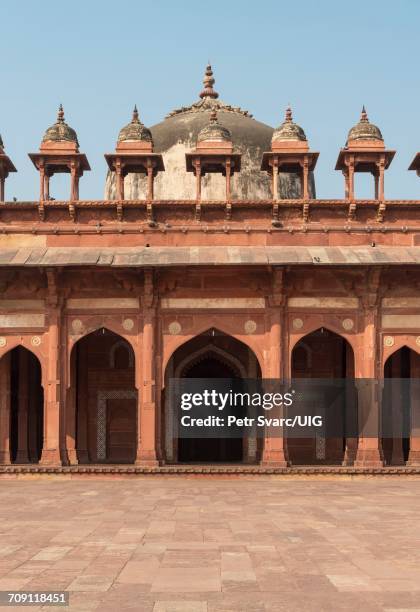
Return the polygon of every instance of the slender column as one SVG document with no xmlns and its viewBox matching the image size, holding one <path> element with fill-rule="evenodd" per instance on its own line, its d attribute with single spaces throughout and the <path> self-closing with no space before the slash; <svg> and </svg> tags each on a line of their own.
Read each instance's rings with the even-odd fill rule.
<svg viewBox="0 0 420 612">
<path fill-rule="evenodd" d="M 348 196 L 350 200 L 354 200 L 354 161 L 350 159 L 350 162 L 348 170 Z"/>
<path fill-rule="evenodd" d="M 44 165 L 41 164 L 39 167 L 40 177 L 40 201 L 44 201 L 45 199 L 45 169 Z"/>
<path fill-rule="evenodd" d="M 88 440 L 89 427 L 88 400 L 88 384 L 89 380 L 88 361 L 88 351 L 86 345 L 82 348 L 81 344 L 73 349 L 77 351 L 76 356 L 77 377 L 75 382 L 76 388 L 76 401 L 77 437 L 76 442 L 78 463 L 89 463 L 90 459 Z"/>
<path fill-rule="evenodd" d="M 276 158 L 273 158 L 272 173 L 272 196 L 273 200 L 277 200 L 278 198 L 278 171 L 279 173 L 278 164 L 278 157 L 274 157 Z"/>
<path fill-rule="evenodd" d="M 363 341 L 355 355 L 357 360 L 356 369 L 356 386 L 358 394 L 359 436 L 359 440 L 355 463 L 355 467 L 382 467 L 383 463 L 379 434 L 380 391 L 376 365 L 377 359 L 377 331 L 378 309 L 377 305 L 378 297 L 374 290 L 380 280 L 371 273 L 368 277 L 366 294 L 362 298 L 364 310 L 364 334 Z M 373 293 L 368 293 L 368 289 L 372 289 Z"/>
<path fill-rule="evenodd" d="M 42 453 L 40 463 L 44 465 L 60 465 L 59 433 L 60 429 L 60 389 L 61 361 L 59 335 L 61 324 L 61 308 L 50 306 L 48 313 L 49 326 L 48 333 L 48 348 L 47 371 L 44 380 L 46 379 L 46 383 L 44 387 L 44 440 Z"/>
<path fill-rule="evenodd" d="M 79 200 L 79 185 L 80 175 L 77 173 L 75 177 L 74 194 L 74 198 L 75 200 Z"/>
<path fill-rule="evenodd" d="M 269 343 L 269 360 L 267 370 L 268 378 L 280 380 L 282 377 L 283 370 L 282 357 L 282 330 L 284 323 L 284 306 L 283 283 L 283 270 L 274 270 L 273 277 L 273 288 L 270 300 L 269 320 L 270 324 Z M 280 433 L 279 428 L 275 428 L 274 437 L 270 436 L 270 430 L 266 431 L 262 461 L 262 465 L 267 465 L 280 467 L 284 467 L 288 465 L 286 445 L 286 437 Z M 284 410 L 280 407 L 276 409 L 276 417 L 281 418 Z"/>
<path fill-rule="evenodd" d="M 348 168 L 342 170 L 345 182 L 345 199 L 348 200 L 349 198 L 349 175 Z"/>
<path fill-rule="evenodd" d="M 5 200 L 5 178 L 4 176 L 0 176 L 0 202 L 4 202 Z"/>
<path fill-rule="evenodd" d="M 350 436 L 349 432 L 353 432 L 357 424 L 357 412 L 356 414 L 357 404 L 356 389 L 348 384 L 346 384 L 345 403 L 345 419 L 344 423 L 345 427 L 345 449 L 343 461 L 343 466 L 352 466 L 356 457 L 358 440 L 357 437 Z M 346 366 L 345 377 L 348 381 L 354 379 L 354 355 L 351 347 L 347 342 L 346 347 Z"/>
<path fill-rule="evenodd" d="M 70 164 L 71 176 L 70 200 L 76 200 L 76 173 L 77 169 L 76 164 L 73 160 Z"/>
<path fill-rule="evenodd" d="M 48 200 L 49 200 L 50 196 L 50 189 L 49 191 L 50 183 L 50 177 L 48 173 L 45 173 L 44 182 L 44 189 L 45 199 Z"/>
<path fill-rule="evenodd" d="M 150 201 L 154 199 L 154 169 L 152 165 L 148 164 L 147 171 L 147 199 Z"/>
<path fill-rule="evenodd" d="M 379 198 L 379 174 L 377 171 L 374 175 L 375 192 L 374 196 L 376 200 Z"/>
<path fill-rule="evenodd" d="M 196 179 L 196 199 L 197 201 L 201 201 L 201 164 L 199 159 L 195 159 Z"/>
<path fill-rule="evenodd" d="M 156 310 L 152 271 L 145 271 L 143 303 L 143 332 L 141 356 L 141 383 L 139 387 L 138 408 L 138 439 L 136 465 L 158 465 L 156 449 L 156 410 L 155 365 L 154 361 L 155 343 Z"/>
<path fill-rule="evenodd" d="M 410 391 L 411 427 L 409 453 L 407 465 L 414 466 L 420 466 L 420 355 L 411 350 L 410 355 Z"/>
<path fill-rule="evenodd" d="M 122 170 L 122 166 L 121 162 L 118 158 L 115 165 L 116 179 L 116 184 L 117 200 L 123 200 L 124 198 L 124 178 Z"/>
<path fill-rule="evenodd" d="M 309 200 L 308 182 L 309 168 L 308 157 L 305 155 L 303 163 L 303 199 L 307 200 L 308 198 Z"/>
<path fill-rule="evenodd" d="M 231 161 L 230 159 L 226 159 L 225 169 L 226 173 L 226 201 L 229 202 L 231 197 Z"/>
<path fill-rule="evenodd" d="M 0 464 L 4 465 L 10 464 L 10 420 L 11 398 L 11 371 L 10 373 L 11 356 L 9 352 L 0 359 Z"/>
<path fill-rule="evenodd" d="M 29 357 L 29 353 L 25 350 L 21 349 L 19 352 L 18 361 L 18 446 L 16 458 L 16 463 L 26 463 L 29 461 L 28 452 L 28 414 L 29 392 L 28 385 L 29 379 L 28 375 Z"/>
<path fill-rule="evenodd" d="M 404 465 L 403 450 L 403 442 L 402 438 L 403 428 L 403 407 L 404 395 L 403 385 L 408 383 L 409 380 L 401 381 L 401 352 L 397 352 L 392 358 L 392 378 L 393 380 L 391 390 L 391 404 L 392 442 L 391 465 Z"/>
<path fill-rule="evenodd" d="M 382 157 L 379 163 L 379 186 L 378 199 L 380 200 L 384 200 L 384 177 L 385 161 L 383 157 Z"/>
</svg>

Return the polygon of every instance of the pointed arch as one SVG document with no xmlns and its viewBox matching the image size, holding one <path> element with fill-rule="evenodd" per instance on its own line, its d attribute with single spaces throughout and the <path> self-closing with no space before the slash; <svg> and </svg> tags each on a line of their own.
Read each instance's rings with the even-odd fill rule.
<svg viewBox="0 0 420 612">
<path fill-rule="evenodd" d="M 327 435 L 328 429 L 317 431 L 316 437 L 306 438 L 292 437 L 288 439 L 289 458 L 293 464 L 341 464 L 345 461 L 350 463 L 354 461 L 356 444 L 353 438 L 346 438 L 347 431 L 353 431 L 357 418 L 357 401 L 353 382 L 354 374 L 354 350 L 345 336 L 326 326 L 321 325 L 302 335 L 294 345 L 290 354 L 291 376 L 293 383 L 300 391 L 304 408 L 306 400 L 309 411 L 314 400 L 308 391 L 314 390 L 327 400 L 328 394 L 328 382 L 326 385 L 317 379 L 334 379 L 339 390 L 334 403 L 334 416 L 337 434 L 333 437 Z M 320 414 L 329 409 L 322 399 L 319 405 Z M 301 348 L 307 359 L 297 359 Z"/>
<path fill-rule="evenodd" d="M 170 379 L 182 378 L 185 371 L 187 378 L 218 379 L 236 378 L 240 380 L 246 378 L 261 378 L 261 369 L 257 356 L 249 346 L 234 336 L 226 333 L 217 328 L 206 326 L 203 332 L 183 342 L 172 354 L 166 365 L 164 373 L 164 386 L 162 392 L 161 438 L 164 443 L 164 457 L 169 462 L 239 462 L 243 461 L 252 462 L 256 461 L 262 448 L 254 433 L 251 441 L 251 435 L 229 440 L 221 438 L 177 438 L 176 429 L 174 425 L 175 412 L 178 408 L 164 399 Z"/>
<path fill-rule="evenodd" d="M 118 331 L 111 329 L 111 326 L 100 325 L 92 329 L 88 330 L 79 336 L 77 338 L 70 347 L 68 360 L 66 365 L 67 373 L 66 379 L 67 381 L 67 389 L 69 389 L 71 385 L 71 364 L 74 357 L 75 349 L 77 352 L 77 346 L 87 338 L 102 331 L 106 333 L 112 334 L 116 337 L 115 344 L 118 342 L 120 347 L 124 342 L 130 347 L 130 363 L 132 362 L 135 368 L 135 348 L 130 337 L 125 336 Z"/>
<path fill-rule="evenodd" d="M 68 454 L 70 463 L 93 463 L 97 462 L 118 463 L 133 463 L 136 457 L 138 437 L 138 391 L 135 384 L 135 356 L 133 347 L 128 339 L 102 325 L 79 338 L 72 347 L 68 363 L 69 373 L 68 377 L 66 421 Z M 114 368 L 117 351 L 124 347 L 128 350 L 128 359 L 118 368 Z"/>
<path fill-rule="evenodd" d="M 254 342 L 251 336 L 244 335 L 239 336 L 224 323 L 218 321 L 209 326 L 208 321 L 194 327 L 194 331 L 183 336 L 179 335 L 175 337 L 166 338 L 167 347 L 164 353 L 162 365 L 162 371 L 165 372 L 168 364 L 175 353 L 179 348 L 195 338 L 213 330 L 218 333 L 223 334 L 232 338 L 247 347 L 255 356 L 258 362 L 259 367 L 262 372 L 264 365 L 264 361 L 261 349 L 256 341 Z"/>
<path fill-rule="evenodd" d="M 0 359 L 0 409 L 2 413 L 0 417 L 0 462 L 9 463 L 38 463 L 41 458 L 44 436 L 44 390 L 42 382 L 43 373 L 41 360 L 35 352 L 19 343 L 14 346 L 10 346 Z"/>
</svg>

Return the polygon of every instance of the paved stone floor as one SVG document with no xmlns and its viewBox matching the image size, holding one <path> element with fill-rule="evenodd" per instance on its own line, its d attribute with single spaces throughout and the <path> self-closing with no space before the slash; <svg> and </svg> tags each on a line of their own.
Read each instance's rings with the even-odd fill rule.
<svg viewBox="0 0 420 612">
<path fill-rule="evenodd" d="M 363 479 L 255 477 L 226 478 L 210 477 L 150 476 L 112 480 L 91 477 L 71 480 L 57 479 L 0 480 L 0 590 L 70 590 L 70 610 L 112 612 L 128 610 L 155 612 L 212 612 L 339 611 L 420 611 L 420 479 L 397 477 Z M 1 607 L 6 611 L 23 608 Z"/>
</svg>

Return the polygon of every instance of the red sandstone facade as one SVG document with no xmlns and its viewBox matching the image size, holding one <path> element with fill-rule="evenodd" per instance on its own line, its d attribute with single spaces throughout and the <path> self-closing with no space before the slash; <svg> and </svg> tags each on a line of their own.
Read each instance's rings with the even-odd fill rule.
<svg viewBox="0 0 420 612">
<path fill-rule="evenodd" d="M 194 148 L 187 152 L 184 172 L 193 171 L 196 182 L 196 199 L 154 199 L 153 178 L 171 162 L 154 149 L 151 134 L 134 115 L 114 154 L 107 154 L 107 163 L 117 176 L 117 200 L 80 201 L 78 179 L 90 167 L 62 113 L 44 139 L 40 152 L 30 156 L 40 174 L 40 200 L 29 202 L 8 202 L 1 191 L 0 219 L 0 464 L 38 463 L 50 466 L 105 463 L 150 466 L 181 463 L 228 462 L 275 466 L 321 464 L 373 467 L 388 465 L 420 465 L 420 429 L 413 418 L 408 439 L 398 435 L 398 422 L 393 440 L 362 436 L 352 440 L 313 442 L 277 438 L 189 444 L 172 437 L 170 408 L 165 403 L 165 388 L 170 377 L 315 378 L 330 377 L 380 380 L 374 392 L 359 390 L 359 410 L 367 410 L 380 431 L 380 420 L 400 402 L 383 398 L 381 381 L 386 377 L 420 379 L 420 201 L 386 201 L 384 175 L 395 152 L 386 150 L 379 130 L 369 123 L 365 112 L 336 163 L 346 178 L 346 191 L 343 200 L 313 199 L 308 184 L 319 154 L 310 151 L 303 130 L 293 123 L 289 110 L 284 123 L 274 132 L 272 147 L 259 160 L 272 185 L 272 199 L 234 199 L 229 188 L 232 174 L 241 171 L 241 155 L 235 151 L 235 139 L 213 113 L 205 111 L 208 123 Z M 226 199 L 202 200 L 201 181 L 204 172 L 224 174 Z M 70 172 L 72 197 L 67 201 L 49 200 L 49 178 L 55 172 Z M 279 196 L 277 181 L 279 169 L 301 176 L 302 194 L 290 200 Z M 144 173 L 148 185 L 142 200 L 124 200 L 124 176 L 131 172 Z M 373 173 L 376 192 L 371 200 L 357 200 L 352 176 L 359 170 Z M 0 148 L 0 177 L 2 181 L 15 166 Z M 413 395 L 404 410 L 413 415 L 420 400 Z M 214 101 L 211 83 L 202 97 Z M 419 153 L 409 169 L 420 170 Z"/>
</svg>

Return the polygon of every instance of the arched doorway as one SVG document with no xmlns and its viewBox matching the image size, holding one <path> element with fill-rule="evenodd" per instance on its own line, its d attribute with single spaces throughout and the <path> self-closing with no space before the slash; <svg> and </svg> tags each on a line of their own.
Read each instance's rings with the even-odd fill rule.
<svg viewBox="0 0 420 612">
<path fill-rule="evenodd" d="M 293 348 L 291 360 L 292 379 L 330 379 L 337 381 L 339 393 L 338 398 L 334 405 L 334 410 L 338 411 L 334 429 L 342 431 L 342 435 L 329 437 L 321 430 L 317 437 L 305 438 L 289 437 L 287 443 L 289 459 L 292 464 L 326 464 L 330 465 L 353 464 L 357 447 L 357 439 L 345 437 L 345 425 L 351 425 L 355 430 L 355 423 L 350 420 L 357 419 L 355 393 L 354 385 L 341 385 L 340 381 L 354 378 L 354 356 L 352 348 L 345 338 L 323 327 L 322 327 L 302 338 Z M 308 381 L 311 389 L 316 389 L 316 380 Z M 314 402 L 313 394 L 309 401 Z M 319 387 L 323 388 L 322 380 Z"/>
<path fill-rule="evenodd" d="M 420 371 L 420 355 L 408 347 L 403 346 L 388 358 L 384 366 L 384 385 L 382 395 L 382 449 L 385 463 L 389 465 L 402 465 L 409 459 L 410 447 L 410 438 L 412 411 L 416 404 L 418 393 L 417 381 L 411 380 L 418 378 Z"/>
<path fill-rule="evenodd" d="M 43 445 L 44 397 L 41 368 L 38 358 L 30 351 L 19 345 L 2 357 L 0 364 L 0 404 L 2 428 L 1 453 L 0 460 L 6 463 L 38 463 L 41 458 Z"/>
<path fill-rule="evenodd" d="M 230 379 L 237 382 L 244 378 L 256 379 L 261 377 L 261 371 L 256 356 L 250 348 L 240 341 L 216 329 L 210 329 L 188 341 L 176 350 L 169 361 L 165 374 L 165 387 L 171 378 L 180 379 Z M 242 438 L 175 438 L 173 431 L 173 407 L 164 402 L 165 390 L 162 399 L 164 414 L 163 422 L 165 423 L 164 440 L 165 458 L 168 462 L 191 463 L 223 463 L 256 462 L 260 453 L 260 445 L 256 437 L 249 436 Z"/>
<path fill-rule="evenodd" d="M 137 445 L 137 391 L 135 387 L 135 362 L 133 349 L 127 341 L 118 335 L 106 329 L 102 328 L 82 338 L 74 346 L 71 357 L 71 377 L 72 385 L 68 393 L 68 402 L 73 404 L 75 419 L 75 449 L 77 460 L 81 463 L 131 463 L 135 461 Z"/>
</svg>

